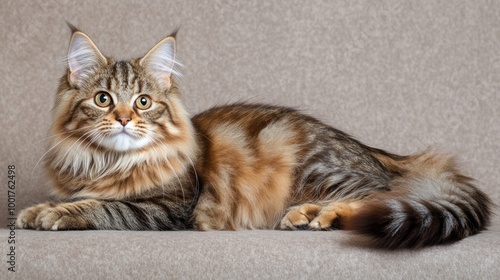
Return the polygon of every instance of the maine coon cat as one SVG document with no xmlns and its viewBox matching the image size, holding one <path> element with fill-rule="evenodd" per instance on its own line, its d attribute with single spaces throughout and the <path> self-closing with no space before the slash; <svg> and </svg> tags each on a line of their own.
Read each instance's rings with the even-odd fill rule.
<svg viewBox="0 0 500 280">
<path fill-rule="evenodd" d="M 345 229 L 369 236 L 376 245 L 386 248 L 418 247 L 456 241 L 485 229 L 489 222 L 491 203 L 487 196 L 473 185 L 473 180 L 463 175 L 450 156 L 426 152 L 409 156 L 400 156 L 367 146 L 344 133 L 292 109 L 265 105 L 238 104 L 216 107 L 190 118 L 181 104 L 179 88 L 176 83 L 175 34 L 163 39 L 143 57 L 127 61 L 117 61 L 102 54 L 86 34 L 73 27 L 67 60 L 67 72 L 60 80 L 54 107 L 54 120 L 51 132 L 51 143 L 46 155 L 46 167 L 55 191 L 62 201 L 43 203 L 24 210 L 18 215 L 18 228 L 49 230 L 94 229 L 139 230 L 180 230 L 193 228 L 199 230 L 278 229 Z"/>
</svg>

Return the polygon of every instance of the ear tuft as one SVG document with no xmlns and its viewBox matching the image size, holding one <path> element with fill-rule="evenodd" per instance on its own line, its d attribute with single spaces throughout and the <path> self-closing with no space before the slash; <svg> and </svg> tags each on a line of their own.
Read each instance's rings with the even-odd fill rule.
<svg viewBox="0 0 500 280">
<path fill-rule="evenodd" d="M 70 29 L 72 33 L 74 33 L 80 30 L 74 26 L 74 25 L 67 21 L 65 21 L 68 26 Z"/>
<path fill-rule="evenodd" d="M 159 85 L 167 89 L 171 87 L 171 74 L 178 75 L 178 74 L 174 69 L 177 63 L 175 59 L 176 46 L 176 42 L 175 37 L 171 35 L 161 41 L 148 52 L 140 61 L 140 65 L 144 67 L 148 73 L 149 73 L 155 78 Z"/>
<path fill-rule="evenodd" d="M 104 65 L 107 61 L 89 37 L 84 33 L 74 28 L 68 52 L 68 57 L 67 57 L 69 72 L 69 82 L 75 85 L 81 85 L 99 65 Z"/>
</svg>

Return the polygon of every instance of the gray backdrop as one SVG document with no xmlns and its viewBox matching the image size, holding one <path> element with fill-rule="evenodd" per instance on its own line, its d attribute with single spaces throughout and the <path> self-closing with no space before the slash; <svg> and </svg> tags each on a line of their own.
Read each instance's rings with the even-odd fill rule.
<svg viewBox="0 0 500 280">
<path fill-rule="evenodd" d="M 332 1 L 117 1 L 3 1 L 0 10 L 0 111 L 1 158 L 0 221 L 6 221 L 7 165 L 15 164 L 17 173 L 16 192 L 17 210 L 48 199 L 49 187 L 44 183 L 42 165 L 37 163 L 46 150 L 46 139 L 51 117 L 51 110 L 58 79 L 65 72 L 64 60 L 70 33 L 64 21 L 69 21 L 90 35 L 103 53 L 122 59 L 141 56 L 158 41 L 178 27 L 178 56 L 183 65 L 181 82 L 186 106 L 192 114 L 214 105 L 238 101 L 261 102 L 293 106 L 355 136 L 366 144 L 406 155 L 430 147 L 458 154 L 470 176 L 477 178 L 479 187 L 488 193 L 496 203 L 500 202 L 498 155 L 500 144 L 500 3 L 495 1 Z"/>
</svg>

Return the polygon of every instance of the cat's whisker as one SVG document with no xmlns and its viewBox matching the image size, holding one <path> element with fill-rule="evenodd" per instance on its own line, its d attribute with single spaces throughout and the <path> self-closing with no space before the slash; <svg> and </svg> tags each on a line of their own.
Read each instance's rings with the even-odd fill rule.
<svg viewBox="0 0 500 280">
<path fill-rule="evenodd" d="M 83 149 L 82 153 L 86 154 L 92 144 L 99 140 L 99 141 L 97 145 L 98 147 L 105 138 L 106 131 L 102 131 L 102 126 L 100 126 L 95 129 L 93 133 L 89 134 L 82 142 L 88 140 L 86 139 L 92 138 L 92 139 L 88 141 L 88 143 L 81 149 Z M 94 174 L 96 172 L 92 172 L 92 170 L 88 170 L 89 174 L 92 179 L 96 179 L 101 177 L 106 171 L 107 170 L 96 170 L 100 173 Z"/>
<path fill-rule="evenodd" d="M 167 164 L 174 174 L 179 184 L 179 188 L 181 189 L 183 199 L 183 203 L 185 203 L 185 196 L 184 189 L 182 185 L 182 183 L 179 177 L 171 163 L 168 158 L 168 154 L 165 158 Z M 156 144 L 161 143 L 168 152 L 172 154 L 172 157 L 178 159 L 175 157 L 175 153 L 168 148 L 164 143 L 160 141 L 156 141 L 153 137 L 147 134 L 143 134 Z"/>
<path fill-rule="evenodd" d="M 33 168 L 30 177 L 30 185 L 35 171 L 38 165 L 45 157 L 46 156 L 59 145 L 65 141 L 70 137 L 76 133 L 78 131 L 72 131 L 64 138 L 55 144 L 44 153 L 37 162 Z M 61 135 L 67 134 L 65 133 L 61 133 Z"/>
<path fill-rule="evenodd" d="M 195 182 L 196 186 L 191 186 L 194 190 L 195 197 L 197 197 L 198 193 L 199 185 L 199 180 L 198 175 L 195 168 L 194 164 L 190 157 L 187 155 L 185 155 L 189 161 L 191 166 L 193 169 L 195 176 Z M 184 165 L 184 163 L 177 157 L 173 157 L 182 165 Z M 168 148 L 163 142 L 161 142 L 165 147 L 165 148 L 169 149 Z M 183 166 L 184 168 L 186 167 L 184 166 Z"/>
<path fill-rule="evenodd" d="M 189 156 L 186 155 L 186 156 L 190 162 L 190 164 L 194 173 L 195 177 L 195 181 L 196 187 L 194 189 L 194 197 L 198 197 L 199 193 L 198 194 L 200 187 L 199 178 L 197 173 L 196 168 L 192 160 Z M 193 205 L 195 203 L 194 199 L 193 201 Z"/>
<path fill-rule="evenodd" d="M 76 143 L 77 144 L 76 148 L 79 148 L 84 142 L 85 141 L 94 134 L 99 132 L 97 128 L 95 128 L 81 135 L 67 150 L 63 157 L 61 157 L 61 160 L 65 160 L 68 155 L 71 150 L 72 152 L 72 150 Z M 61 173 L 65 168 L 72 167 L 74 174 L 75 174 L 78 172 L 78 168 L 74 168 L 73 166 L 67 166 L 67 164 L 64 164 L 60 170 Z"/>
<path fill-rule="evenodd" d="M 183 170 L 186 169 L 185 163 L 179 159 L 175 152 L 170 148 L 163 142 L 162 143 L 161 139 L 158 139 L 157 143 L 158 142 L 163 145 L 165 149 L 167 149 L 172 156 L 172 158 L 176 160 L 182 167 Z M 184 195 L 184 191 L 181 183 L 180 182 L 179 176 L 176 173 L 176 176 L 180 184 L 180 186 L 183 192 L 183 196 Z M 168 158 L 167 159 L 168 161 Z"/>
<path fill-rule="evenodd" d="M 167 193 L 165 189 L 166 187 L 163 183 L 161 186 L 162 190 L 161 194 L 163 199 L 165 198 L 165 194 Z M 143 133 L 143 137 L 147 137 L 150 138 L 151 142 L 152 140 L 154 144 L 158 145 L 156 141 L 150 136 L 146 133 Z M 159 163 L 160 164 L 158 160 L 156 160 L 155 159 L 154 164 L 159 167 Z M 155 150 L 158 150 L 158 147 L 153 146 L 152 148 Z M 162 152 L 161 150 L 160 152 Z"/>
<path fill-rule="evenodd" d="M 101 132 L 100 134 L 96 135 L 97 140 L 98 139 L 100 138 L 99 142 L 97 144 L 98 148 L 100 146 L 102 142 L 106 137 L 106 132 Z M 101 178 L 100 177 L 105 175 L 106 170 L 100 170 L 102 171 L 96 175 L 97 178 Z"/>
<path fill-rule="evenodd" d="M 67 131 L 51 135 L 51 136 L 41 139 L 38 141 L 30 145 L 32 146 L 32 147 L 44 141 L 45 141 L 49 140 L 58 136 L 69 134 L 71 134 L 72 135 L 81 130 L 86 129 L 93 126 L 94 125 L 89 125 L 87 126 L 81 127 L 77 129 L 72 130 L 71 132 L 67 132 Z"/>
<path fill-rule="evenodd" d="M 97 138 L 98 140 L 100 136 L 104 134 L 99 128 L 96 128 L 96 132 L 91 134 L 83 140 L 91 139 L 87 142 L 87 144 L 83 147 L 83 151 L 86 152 L 92 144 L 96 142 Z"/>
</svg>

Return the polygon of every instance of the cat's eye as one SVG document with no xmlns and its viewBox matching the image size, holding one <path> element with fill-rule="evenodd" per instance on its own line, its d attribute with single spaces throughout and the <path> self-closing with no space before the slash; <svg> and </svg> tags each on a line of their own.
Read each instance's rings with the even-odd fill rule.
<svg viewBox="0 0 500 280">
<path fill-rule="evenodd" d="M 152 104 L 152 103 L 151 99 L 147 96 L 143 95 L 141 96 L 140 96 L 136 99 L 135 104 L 138 109 L 145 110 L 150 108 Z"/>
<path fill-rule="evenodd" d="M 103 92 L 99 92 L 95 95 L 95 99 L 94 99 L 96 104 L 101 107 L 106 107 L 110 105 L 112 100 L 110 95 L 108 94 L 110 93 Z"/>
</svg>

